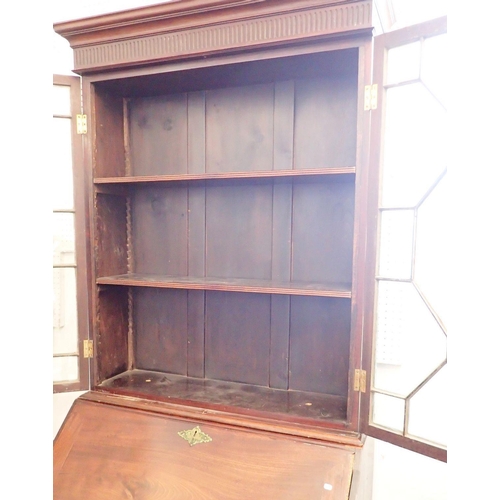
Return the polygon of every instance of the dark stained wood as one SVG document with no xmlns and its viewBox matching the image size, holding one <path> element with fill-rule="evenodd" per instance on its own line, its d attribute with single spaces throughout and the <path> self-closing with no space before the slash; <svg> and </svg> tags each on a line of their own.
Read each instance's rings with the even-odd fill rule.
<svg viewBox="0 0 500 500">
<path fill-rule="evenodd" d="M 272 170 L 273 160 L 273 125 L 274 87 L 271 83 L 261 85 L 237 87 L 210 91 L 206 92 L 206 172 L 222 172 Z"/>
<path fill-rule="evenodd" d="M 290 336 L 289 389 L 309 391 L 347 396 L 349 359 L 350 325 L 350 302 L 337 299 L 310 297 L 291 297 L 290 326 Z"/>
<path fill-rule="evenodd" d="M 188 192 L 188 276 L 197 277 L 205 276 L 206 271 L 206 191 L 203 186 L 196 186 L 190 185 Z"/>
<path fill-rule="evenodd" d="M 127 244 L 127 200 L 124 196 L 102 195 L 96 195 L 95 218 L 95 235 L 96 241 L 95 256 L 96 276 L 107 276 L 115 274 L 120 274 L 129 271 Z"/>
<path fill-rule="evenodd" d="M 352 283 L 353 228 L 354 212 L 354 185 L 348 182 L 307 184 L 296 182 L 293 189 L 293 215 L 292 238 L 293 251 L 292 258 L 292 280 L 297 281 L 325 281 L 335 283 Z"/>
<path fill-rule="evenodd" d="M 95 159 L 95 175 L 98 177 L 106 177 L 121 176 L 126 174 L 126 170 L 125 149 L 123 100 L 120 96 L 105 90 L 99 91 L 95 90 L 94 95 L 95 119 L 94 130 L 89 131 L 95 136 L 95 147 L 94 151 Z"/>
<path fill-rule="evenodd" d="M 306 79 L 298 80 L 295 84 L 295 102 L 294 161 L 296 169 L 330 167 L 343 167 L 355 164 L 356 159 L 357 101 L 357 74 L 353 71 L 351 75 L 342 78 Z M 356 63 L 354 59 L 350 64 Z"/>
<path fill-rule="evenodd" d="M 290 297 L 286 295 L 273 295 L 271 298 L 271 306 L 270 357 L 270 363 L 269 386 L 273 388 L 282 389 L 288 389 L 289 367 L 289 343 L 290 321 Z"/>
<path fill-rule="evenodd" d="M 101 287 L 98 293 L 98 306 L 95 332 L 94 334 L 95 350 L 94 348 L 96 362 L 95 369 L 96 384 L 128 369 L 129 365 L 129 346 L 128 342 L 129 310 L 129 297 L 127 288 Z"/>
<path fill-rule="evenodd" d="M 195 404 L 182 400 L 160 399 L 157 395 L 142 393 L 134 394 L 131 390 L 126 393 L 121 390 L 97 387 L 95 389 L 82 395 L 82 399 L 109 403 L 115 406 L 128 408 L 143 409 L 164 415 L 193 419 L 199 422 L 211 422 L 239 428 L 261 430 L 294 437 L 318 440 L 325 443 L 333 443 L 342 447 L 359 448 L 363 443 L 364 439 L 358 432 L 349 430 L 344 420 L 325 422 L 314 419 L 304 419 L 291 415 L 287 417 L 283 414 L 264 414 L 253 410 L 241 411 L 234 407 L 226 407 L 208 408 L 206 403 Z M 324 403 L 327 399 L 337 400 L 336 408 L 346 407 L 340 396 L 319 395 Z M 254 386 L 256 393 L 260 390 L 269 391 L 269 389 Z M 154 377 L 155 372 L 144 372 L 150 374 Z M 128 377 L 129 373 L 123 373 L 123 377 Z M 316 395 L 312 393 L 306 394 L 312 397 Z M 299 395 L 299 390 L 293 392 Z M 177 377 L 175 374 L 168 377 Z M 165 374 L 160 374 L 162 379 Z"/>
<path fill-rule="evenodd" d="M 193 92 L 188 94 L 188 135 L 187 142 L 188 148 L 187 152 L 188 158 L 188 170 L 189 174 L 202 174 L 206 171 L 205 164 L 205 145 L 206 141 L 205 136 L 206 121 L 205 116 L 205 91 Z"/>
<path fill-rule="evenodd" d="M 188 377 L 167 373 L 136 369 L 125 372 L 105 381 L 98 389 L 109 391 L 116 395 L 124 395 L 134 397 L 148 397 L 159 403 L 183 404 L 195 408 L 202 408 L 208 411 L 228 411 L 236 414 L 277 420 L 311 428 L 335 428 L 344 427 L 346 407 L 346 398 L 341 396 L 293 390 L 281 390 L 257 385 L 217 380 Z"/>
<path fill-rule="evenodd" d="M 167 183 L 184 183 L 187 181 L 205 181 L 225 179 L 229 180 L 248 179 L 279 178 L 296 177 L 306 178 L 312 176 L 328 177 L 334 175 L 345 176 L 343 175 L 354 174 L 356 170 L 354 166 L 340 167 L 315 169 L 317 168 L 296 170 L 234 172 L 220 172 L 180 175 L 133 176 L 113 177 L 107 177 L 95 178 L 93 182 L 102 188 L 106 185 L 118 184 Z"/>
<path fill-rule="evenodd" d="M 97 283 L 101 285 L 133 286 L 159 288 L 224 291 L 288 295 L 351 298 L 350 286 L 342 283 L 294 282 L 285 282 L 266 280 L 242 279 L 226 278 L 228 279 L 170 276 L 165 275 L 135 274 L 120 275 L 97 278 Z"/>
<path fill-rule="evenodd" d="M 188 368 L 187 372 L 188 376 L 203 378 L 205 375 L 205 292 L 196 290 L 188 290 L 187 333 L 188 343 L 187 347 L 188 357 Z"/>
<path fill-rule="evenodd" d="M 134 290 L 135 342 L 135 367 L 143 369 L 156 370 L 187 375 L 188 329 L 188 292 L 184 290 L 172 290 L 142 288 Z"/>
<path fill-rule="evenodd" d="M 294 81 L 279 81 L 275 83 L 274 90 L 274 157 L 273 166 L 274 170 L 289 170 L 293 169 L 293 157 L 294 153 L 293 149 L 295 98 L 295 92 Z"/>
<path fill-rule="evenodd" d="M 272 249 L 272 256 L 271 260 L 272 264 L 271 275 L 272 279 L 276 281 L 289 282 L 291 279 L 291 253 L 292 249 L 291 245 L 292 237 L 292 183 L 275 183 L 273 187 L 273 207 L 272 216 L 273 220 Z"/>
<path fill-rule="evenodd" d="M 187 137 L 188 133 L 187 118 L 187 95 L 182 93 L 146 99 L 138 99 L 130 100 L 128 104 L 129 116 L 129 122 L 128 127 L 130 135 L 129 140 L 131 175 L 177 174 L 187 174 Z"/>
<path fill-rule="evenodd" d="M 270 296 L 262 294 L 247 294 L 210 291 L 206 293 L 205 371 L 206 378 L 269 386 L 269 355 L 270 333 Z"/>
<path fill-rule="evenodd" d="M 134 251 L 134 268 L 139 273 L 159 273 L 186 276 L 188 272 L 188 245 L 187 241 L 188 219 L 188 192 L 186 188 L 149 188 L 137 190 L 133 199 L 132 210 L 132 243 Z"/>
<path fill-rule="evenodd" d="M 206 274 L 211 277 L 271 279 L 272 223 L 272 185 L 249 184 L 244 186 L 240 185 L 207 188 L 206 197 Z"/>
<path fill-rule="evenodd" d="M 367 212 L 367 202 L 370 192 L 374 190 L 368 182 L 369 173 L 367 168 L 358 169 L 355 179 L 355 193 L 353 251 L 353 261 L 351 311 L 351 326 L 350 363 L 348 389 L 349 390 L 348 417 L 348 422 L 358 422 L 360 418 L 361 393 L 354 390 L 355 371 L 357 367 L 364 367 L 362 360 L 362 347 L 363 315 L 365 295 L 364 269 L 366 265 L 367 256 L 366 251 L 366 230 L 367 218 L 374 215 Z M 365 75 L 372 74 L 372 56 L 371 43 L 367 41 L 364 45 L 360 47 L 358 59 L 358 139 L 356 165 L 369 165 L 369 142 L 361 139 L 364 137 L 370 137 L 370 126 L 369 121 L 363 119 L 366 114 L 364 107 L 364 95 Z"/>
<path fill-rule="evenodd" d="M 67 423 L 60 432 L 54 444 L 54 500 L 108 500 L 112 498 L 176 499 L 193 498 L 202 500 L 274 498 L 286 500 L 321 499 L 344 500 L 348 498 L 355 451 L 299 439 L 290 439 L 271 433 L 233 429 L 218 425 L 165 416 L 142 410 L 131 409 L 80 399 L 72 406 Z M 179 436 L 179 432 L 193 429 L 196 425 L 212 439 L 208 442 L 191 446 Z"/>
<path fill-rule="evenodd" d="M 358 41 L 346 39 L 345 42 L 329 43 L 305 46 L 298 51 L 292 49 L 280 50 L 273 54 L 272 50 L 267 51 L 268 57 L 259 57 L 254 54 L 232 58 L 226 56 L 222 61 L 214 58 L 203 61 L 186 61 L 173 67 L 166 65 L 151 69 L 128 70 L 114 74 L 112 79 L 100 74 L 92 78 L 96 87 L 127 98 L 162 95 L 181 92 L 194 92 L 246 85 L 264 84 L 274 82 L 276 86 L 281 82 L 314 77 L 337 78 L 355 71 L 355 62 L 360 45 Z M 371 44 L 370 36 L 362 41 Z"/>
<path fill-rule="evenodd" d="M 277 46 L 292 46 L 299 41 L 306 43 L 324 39 L 334 40 L 341 43 L 346 36 L 357 37 L 371 37 L 371 0 L 348 2 L 337 0 L 316 0 L 308 2 L 305 10 L 303 0 L 291 0 L 284 2 L 277 0 L 245 0 L 228 4 L 227 0 L 206 3 L 201 0 L 193 0 L 179 6 L 177 2 L 84 20 L 71 21 L 55 24 L 55 30 L 67 39 L 74 50 L 76 70 L 79 74 L 87 74 L 95 71 L 164 63 L 196 57 L 200 59 L 219 54 L 255 50 Z"/>
</svg>

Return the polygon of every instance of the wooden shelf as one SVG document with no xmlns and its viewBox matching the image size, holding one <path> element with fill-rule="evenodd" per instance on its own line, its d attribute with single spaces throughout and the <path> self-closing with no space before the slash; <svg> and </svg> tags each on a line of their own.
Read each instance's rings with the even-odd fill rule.
<svg viewBox="0 0 500 500">
<path fill-rule="evenodd" d="M 94 179 L 95 185 L 124 184 L 170 183 L 177 182 L 217 180 L 259 179 L 275 178 L 321 176 L 344 175 L 355 174 L 356 167 L 352 166 L 345 167 L 306 169 L 258 171 L 224 172 L 211 173 L 189 174 L 161 175 L 133 176 L 105 177 L 99 177 Z"/>
<path fill-rule="evenodd" d="M 97 285 L 104 285 L 133 286 L 144 287 L 177 289 L 223 291 L 274 294 L 345 298 L 351 298 L 351 285 L 343 283 L 338 284 L 293 282 L 278 282 L 269 280 L 209 278 L 136 274 L 132 273 L 121 275 L 97 278 Z"/>
<path fill-rule="evenodd" d="M 260 414 L 272 414 L 275 419 L 291 419 L 296 423 L 314 420 L 315 425 L 341 423 L 346 419 L 346 398 L 334 395 L 308 392 L 276 389 L 254 385 L 192 377 L 140 369 L 134 369 L 122 373 L 105 381 L 99 385 L 99 389 L 113 393 L 131 396 L 145 395 L 155 400 L 196 405 L 209 409 L 217 409 L 222 410 L 230 408 L 234 411 L 255 415 Z"/>
</svg>

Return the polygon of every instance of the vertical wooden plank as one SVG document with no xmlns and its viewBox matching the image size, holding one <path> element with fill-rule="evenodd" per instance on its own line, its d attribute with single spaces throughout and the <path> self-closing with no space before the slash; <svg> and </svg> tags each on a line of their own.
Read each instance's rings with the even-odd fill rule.
<svg viewBox="0 0 500 500">
<path fill-rule="evenodd" d="M 187 95 L 182 93 L 157 97 L 136 99 L 129 102 L 129 128 L 130 136 L 129 141 L 131 170 L 133 175 L 183 174 L 187 173 Z"/>
<path fill-rule="evenodd" d="M 271 326 L 269 384 L 271 388 L 284 389 L 288 389 L 289 361 L 289 339 L 290 317 L 290 296 L 280 295 L 273 295 L 271 298 Z"/>
<path fill-rule="evenodd" d="M 290 281 L 291 277 L 291 251 L 292 225 L 292 183 L 289 182 L 285 183 L 275 183 L 273 186 L 273 211 L 272 216 L 273 220 L 272 229 L 272 279 L 276 281 Z"/>
<path fill-rule="evenodd" d="M 336 78 L 325 78 L 297 80 L 295 87 L 296 97 L 294 142 L 295 168 L 300 169 L 354 166 L 356 161 L 357 141 L 357 75 L 353 73 L 348 75 L 342 75 Z"/>
<path fill-rule="evenodd" d="M 293 168 L 293 145 L 294 123 L 294 108 L 295 90 L 293 81 L 275 82 L 274 124 L 274 170 L 287 170 Z"/>
<path fill-rule="evenodd" d="M 206 216 L 205 212 L 206 192 L 204 186 L 190 186 L 188 192 L 188 275 L 194 277 L 201 277 L 205 276 L 205 256 Z"/>
<path fill-rule="evenodd" d="M 352 179 L 345 183 L 339 179 L 329 182 L 316 183 L 295 182 L 293 194 L 293 228 L 292 243 L 293 247 L 292 266 L 292 276 L 294 281 L 312 281 L 348 284 L 352 283 L 352 268 L 354 213 L 354 184 Z"/>
<path fill-rule="evenodd" d="M 188 169 L 188 173 L 193 174 L 205 173 L 205 92 L 200 92 L 192 92 L 188 94 L 188 132 L 187 141 Z"/>
<path fill-rule="evenodd" d="M 290 328 L 290 359 L 289 388 L 293 390 L 299 390 L 347 396 L 348 382 L 351 313 L 350 300 L 319 297 L 307 297 L 291 296 Z"/>
<path fill-rule="evenodd" d="M 132 230 L 134 246 L 134 255 L 135 271 L 139 273 L 164 274 L 183 276 L 187 276 L 187 248 L 188 214 L 187 187 L 174 187 L 164 188 L 148 187 L 136 190 L 133 206 L 132 217 Z"/>
<path fill-rule="evenodd" d="M 273 84 L 263 84 L 248 86 L 213 90 L 206 93 L 206 172 L 226 172 L 272 170 L 273 154 L 273 124 L 274 90 Z"/>
<path fill-rule="evenodd" d="M 206 266 L 208 275 L 213 277 L 236 278 L 270 279 L 271 273 L 272 239 L 272 184 L 236 184 L 207 187 L 206 213 L 207 249 Z"/>
<path fill-rule="evenodd" d="M 136 368 L 154 370 L 183 375 L 187 375 L 187 349 L 188 331 L 187 320 L 188 316 L 187 305 L 187 290 L 180 290 L 137 288 L 134 294 L 134 308 L 136 339 L 135 351 L 136 357 Z"/>
<path fill-rule="evenodd" d="M 291 230 L 292 208 L 292 183 L 275 183 L 273 187 L 273 234 L 272 257 L 272 279 L 276 281 L 291 281 Z M 272 295 L 271 300 L 271 328 L 270 351 L 270 377 L 269 381 L 270 387 L 281 389 L 288 389 L 289 351 L 289 326 L 290 296 Z"/>
<path fill-rule="evenodd" d="M 187 376 L 202 378 L 205 376 L 205 291 L 188 290 L 188 343 Z"/>
<path fill-rule="evenodd" d="M 261 294 L 220 292 L 206 292 L 206 347 L 205 372 L 207 378 L 267 386 L 269 382 L 270 309 L 270 295 Z"/>
</svg>

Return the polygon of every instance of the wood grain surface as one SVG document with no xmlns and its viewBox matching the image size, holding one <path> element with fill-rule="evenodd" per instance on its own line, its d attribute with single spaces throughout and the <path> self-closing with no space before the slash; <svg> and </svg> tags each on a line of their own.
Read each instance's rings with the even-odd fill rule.
<svg viewBox="0 0 500 500">
<path fill-rule="evenodd" d="M 354 456 L 353 451 L 296 439 L 288 439 L 269 433 L 231 429 L 220 426 L 195 422 L 141 411 L 115 407 L 79 399 L 75 402 L 54 443 L 54 500 L 104 500 L 123 499 L 146 500 L 178 500 L 271 499 L 301 500 L 326 499 L 348 499 Z M 212 440 L 192 446 L 177 433 L 195 428 L 197 424 Z"/>
</svg>

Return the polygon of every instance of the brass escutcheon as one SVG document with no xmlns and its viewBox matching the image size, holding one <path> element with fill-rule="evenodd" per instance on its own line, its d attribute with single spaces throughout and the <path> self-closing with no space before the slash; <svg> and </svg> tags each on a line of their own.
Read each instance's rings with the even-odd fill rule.
<svg viewBox="0 0 500 500">
<path fill-rule="evenodd" d="M 206 443 L 212 441 L 212 438 L 202 431 L 199 426 L 197 426 L 190 430 L 182 431 L 178 432 L 178 435 L 187 441 L 191 447 L 192 446 L 202 443 Z"/>
</svg>

